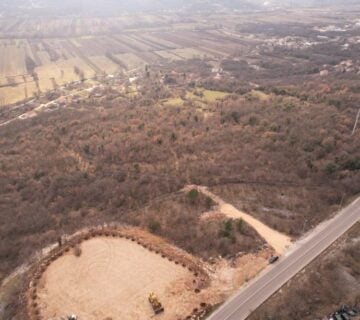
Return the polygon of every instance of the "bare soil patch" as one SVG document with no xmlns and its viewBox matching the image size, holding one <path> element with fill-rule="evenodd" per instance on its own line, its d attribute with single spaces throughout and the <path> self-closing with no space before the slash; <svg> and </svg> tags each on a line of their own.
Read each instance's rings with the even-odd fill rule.
<svg viewBox="0 0 360 320">
<path fill-rule="evenodd" d="M 267 266 L 268 259 L 274 252 L 270 248 L 249 254 L 240 253 L 229 260 L 218 257 L 206 263 L 178 248 L 170 245 L 161 238 L 138 229 L 114 224 L 79 231 L 71 236 L 62 237 L 58 244 L 43 250 L 42 259 L 32 268 L 27 294 L 27 319 L 32 320 L 48 319 L 57 320 L 75 313 L 80 320 L 127 319 L 132 320 L 149 319 L 155 316 L 147 297 L 152 291 L 156 294 L 165 308 L 165 312 L 156 317 L 162 320 L 182 320 L 191 318 L 201 319 L 209 313 L 214 306 L 222 302 Z"/>
<path fill-rule="evenodd" d="M 190 313 L 198 305 L 194 305 L 195 294 L 193 287 L 193 281 L 194 275 L 184 267 L 171 262 L 131 241 L 124 239 L 102 237 L 89 240 L 81 244 L 81 254 L 78 258 L 71 251 L 51 264 L 40 280 L 38 289 L 39 303 L 42 315 L 47 319 L 57 318 L 72 313 L 78 315 L 79 319 L 96 320 L 109 317 L 115 319 L 149 319 L 153 315 L 153 311 L 147 299 L 150 292 L 155 292 L 165 307 L 165 313 L 157 317 L 162 320 L 181 318 Z"/>
</svg>

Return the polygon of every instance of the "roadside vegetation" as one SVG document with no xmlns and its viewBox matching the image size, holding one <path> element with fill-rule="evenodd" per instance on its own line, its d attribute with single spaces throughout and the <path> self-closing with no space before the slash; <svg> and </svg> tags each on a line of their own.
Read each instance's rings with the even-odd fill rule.
<svg viewBox="0 0 360 320">
<path fill-rule="evenodd" d="M 185 194 L 181 193 L 177 193 L 159 201 L 155 200 L 150 205 L 136 213 L 129 212 L 124 214 L 124 218 L 133 224 L 135 214 L 137 220 L 135 223 L 155 234 L 163 237 L 190 253 L 201 257 L 206 260 L 220 256 L 227 258 L 233 257 L 240 252 L 256 252 L 263 248 L 264 242 L 254 230 L 241 220 L 234 220 L 221 216 L 214 218 L 202 218 L 203 214 L 212 210 L 213 202 L 209 197 L 205 197 L 195 189 L 194 189 Z"/>
<path fill-rule="evenodd" d="M 302 319 L 306 320 L 321 319 L 336 311 L 343 305 L 355 306 L 360 304 L 360 292 L 359 288 L 360 280 L 360 243 L 359 239 L 360 229 L 360 222 L 338 241 L 320 257 L 292 280 L 283 288 L 250 316 L 250 320 L 290 319 L 298 320 Z"/>
</svg>

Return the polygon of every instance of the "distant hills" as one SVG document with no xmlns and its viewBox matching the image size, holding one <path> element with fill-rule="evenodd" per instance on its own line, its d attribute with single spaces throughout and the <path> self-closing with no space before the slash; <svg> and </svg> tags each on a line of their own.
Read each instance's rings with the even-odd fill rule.
<svg viewBox="0 0 360 320">
<path fill-rule="evenodd" d="M 344 6 L 352 4 L 358 4 L 358 0 L 2 0 L 0 3 L 0 11 L 3 15 L 21 12 L 30 14 L 73 15 L 94 14 L 92 13 L 108 15 L 124 13 L 178 10 L 187 11 L 211 11 L 232 9 L 233 10 L 271 10 L 277 8 L 283 8 L 309 6 L 339 5 Z"/>
</svg>

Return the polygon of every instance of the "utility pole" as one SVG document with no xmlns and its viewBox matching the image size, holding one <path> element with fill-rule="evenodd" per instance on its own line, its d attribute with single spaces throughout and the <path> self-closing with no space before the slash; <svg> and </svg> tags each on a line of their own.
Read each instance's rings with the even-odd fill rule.
<svg viewBox="0 0 360 320">
<path fill-rule="evenodd" d="M 352 137 L 354 135 L 355 131 L 356 131 L 360 116 L 360 108 L 357 114 L 354 126 L 352 133 Z"/>
</svg>

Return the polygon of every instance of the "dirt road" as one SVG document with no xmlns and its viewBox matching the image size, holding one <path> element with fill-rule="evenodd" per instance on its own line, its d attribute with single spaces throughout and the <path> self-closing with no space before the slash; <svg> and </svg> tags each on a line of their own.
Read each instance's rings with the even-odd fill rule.
<svg viewBox="0 0 360 320">
<path fill-rule="evenodd" d="M 220 212 L 230 218 L 237 219 L 242 219 L 254 228 L 258 232 L 260 236 L 264 238 L 267 243 L 279 254 L 283 254 L 291 245 L 291 238 L 269 227 L 260 221 L 256 219 L 250 215 L 239 210 L 232 205 L 226 202 L 218 196 L 213 193 L 209 191 L 207 187 L 201 186 L 190 185 L 183 190 L 187 191 L 192 189 L 196 189 L 203 194 L 209 197 L 218 204 Z"/>
</svg>

